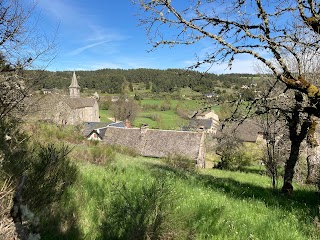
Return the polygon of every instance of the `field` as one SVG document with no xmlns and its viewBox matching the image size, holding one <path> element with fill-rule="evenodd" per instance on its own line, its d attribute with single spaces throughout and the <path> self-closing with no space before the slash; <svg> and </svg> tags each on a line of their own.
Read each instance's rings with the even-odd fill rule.
<svg viewBox="0 0 320 240">
<path fill-rule="evenodd" d="M 295 184 L 293 194 L 289 196 L 282 195 L 278 189 L 272 191 L 270 178 L 266 176 L 263 166 L 254 164 L 242 172 L 213 169 L 196 169 L 190 161 L 172 156 L 166 159 L 148 158 L 139 156 L 132 150 L 121 147 L 107 146 L 99 142 L 87 141 L 79 133 L 78 127 L 30 123 L 24 126 L 25 130 L 31 134 L 33 139 L 43 144 L 49 142 L 56 145 L 57 149 L 66 144 L 73 150 L 68 155 L 72 165 L 60 165 L 59 172 L 55 172 L 55 165 L 63 160 L 56 161 L 56 151 L 45 151 L 49 155 L 31 155 L 36 160 L 40 156 L 47 160 L 41 163 L 41 174 L 28 175 L 37 182 L 29 186 L 32 191 L 24 197 L 26 202 L 31 199 L 38 200 L 43 195 L 36 195 L 39 191 L 56 197 L 54 202 L 37 202 L 37 205 L 29 205 L 40 219 L 41 239 L 229 239 L 273 239 L 285 240 L 320 239 L 319 230 L 319 196 L 315 187 Z M 58 185 L 37 184 L 40 175 L 40 182 L 53 183 L 58 179 Z M 69 184 L 61 191 L 55 191 L 63 184 L 61 181 Z M 36 142 L 30 142 L 34 152 Z"/>
<path fill-rule="evenodd" d="M 78 181 L 66 192 L 64 201 L 59 203 L 60 216 L 56 219 L 60 224 L 60 232 L 49 227 L 42 239 L 145 239 L 146 235 L 153 239 L 277 239 L 281 240 L 320 239 L 319 231 L 313 223 L 314 217 L 318 215 L 318 198 L 314 189 L 303 186 L 295 186 L 296 190 L 292 196 L 288 198 L 275 191 L 271 191 L 269 178 L 258 174 L 207 169 L 203 170 L 183 170 L 167 165 L 162 160 L 117 154 L 115 160 L 109 162 L 104 166 L 97 166 L 82 161 L 78 162 L 80 173 Z M 156 233 L 159 238 L 152 238 Z"/>
<path fill-rule="evenodd" d="M 201 101 L 195 100 L 169 100 L 169 106 L 165 109 L 160 109 L 166 100 L 152 99 L 139 100 L 140 110 L 135 120 L 131 125 L 135 127 L 139 127 L 143 124 L 148 124 L 150 128 L 169 129 L 176 130 L 188 124 L 188 116 L 194 111 L 202 108 L 205 104 Z M 103 122 L 109 122 L 112 117 L 112 113 L 107 110 L 100 110 L 100 120 Z M 184 118 L 177 113 L 177 108 L 181 109 L 185 114 Z M 213 108 L 216 112 L 220 110 L 218 106 Z"/>
</svg>

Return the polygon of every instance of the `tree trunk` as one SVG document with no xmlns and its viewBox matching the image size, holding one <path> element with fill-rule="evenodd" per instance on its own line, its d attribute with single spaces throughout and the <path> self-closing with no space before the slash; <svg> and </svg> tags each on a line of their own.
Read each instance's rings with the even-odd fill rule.
<svg viewBox="0 0 320 240">
<path fill-rule="evenodd" d="M 319 172 L 318 174 L 319 168 L 319 160 L 320 162 L 319 151 L 320 151 L 319 147 L 313 147 L 308 155 L 307 160 L 307 166 L 308 170 L 307 172 L 306 183 L 309 183 L 314 184 L 318 182 Z"/>
<path fill-rule="evenodd" d="M 281 191 L 287 194 L 291 194 L 293 190 L 292 182 L 294 175 L 294 170 L 297 160 L 298 162 L 300 147 L 302 142 L 306 137 L 308 133 L 312 123 L 310 115 L 304 116 L 302 112 L 300 111 L 302 107 L 301 103 L 303 100 L 302 94 L 299 92 L 295 92 L 295 97 L 296 103 L 294 108 L 290 116 L 287 115 L 288 126 L 289 128 L 289 136 L 291 144 L 290 149 L 290 154 L 289 158 L 286 162 L 285 166 L 284 183 Z"/>
<path fill-rule="evenodd" d="M 284 182 L 282 189 L 282 193 L 283 192 L 287 194 L 291 194 L 293 190 L 292 182 L 294 175 L 294 169 L 299 157 L 299 153 L 301 142 L 302 141 L 297 140 L 295 141 L 291 141 L 291 146 L 289 159 L 287 160 L 285 165 Z"/>
<path fill-rule="evenodd" d="M 318 170 L 319 170 L 320 154 L 320 148 L 317 140 L 318 138 L 318 134 L 316 131 L 316 127 L 318 123 L 315 117 L 312 118 L 312 123 L 310 127 L 307 139 L 308 146 L 307 167 L 307 172 L 306 183 L 309 183 L 314 184 L 318 182 L 319 175 Z"/>
</svg>

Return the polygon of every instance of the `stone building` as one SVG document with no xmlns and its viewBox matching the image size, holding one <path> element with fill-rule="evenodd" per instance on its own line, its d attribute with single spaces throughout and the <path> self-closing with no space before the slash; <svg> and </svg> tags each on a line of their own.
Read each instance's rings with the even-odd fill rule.
<svg viewBox="0 0 320 240">
<path fill-rule="evenodd" d="M 58 124 L 64 124 L 73 125 L 80 124 L 84 122 L 100 122 L 99 113 L 99 108 L 97 100 L 94 98 L 82 98 L 80 95 L 80 89 L 75 72 L 74 71 L 72 78 L 71 83 L 69 87 L 69 96 L 64 96 L 56 94 L 47 94 L 41 101 L 40 106 L 42 114 L 42 119 L 52 121 Z"/>
<path fill-rule="evenodd" d="M 193 159 L 198 166 L 204 168 L 205 166 L 205 132 L 178 131 L 168 130 L 150 129 L 146 126 L 139 128 L 130 128 L 112 127 L 110 126 L 105 130 L 102 142 L 111 145 L 117 145 L 127 147 L 135 150 L 143 156 L 152 157 L 159 157 L 159 158 L 171 156 L 181 156 L 189 159 Z"/>
</svg>

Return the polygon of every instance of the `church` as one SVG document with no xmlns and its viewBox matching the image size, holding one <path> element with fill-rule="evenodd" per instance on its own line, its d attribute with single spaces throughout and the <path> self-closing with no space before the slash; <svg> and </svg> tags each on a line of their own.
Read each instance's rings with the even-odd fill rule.
<svg viewBox="0 0 320 240">
<path fill-rule="evenodd" d="M 84 122 L 100 122 L 99 113 L 99 107 L 96 98 L 82 98 L 80 95 L 80 87 L 78 83 L 76 74 L 74 71 L 69 88 L 69 96 L 63 96 L 59 95 L 51 94 L 45 97 L 45 105 L 48 107 L 45 107 L 43 116 L 44 120 L 49 120 L 54 122 L 54 123 L 66 125 L 75 125 L 80 124 Z"/>
</svg>

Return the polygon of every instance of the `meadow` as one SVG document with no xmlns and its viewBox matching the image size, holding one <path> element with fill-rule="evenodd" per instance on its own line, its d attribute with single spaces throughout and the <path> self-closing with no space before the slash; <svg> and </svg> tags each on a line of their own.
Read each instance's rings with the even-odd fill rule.
<svg viewBox="0 0 320 240">
<path fill-rule="evenodd" d="M 175 130 L 180 130 L 184 126 L 188 125 L 188 117 L 195 111 L 200 109 L 204 106 L 204 102 L 199 100 L 183 99 L 185 100 L 169 100 L 168 103 L 170 105 L 165 106 L 167 100 L 161 99 L 142 99 L 144 100 L 139 100 L 140 110 L 137 115 L 137 116 L 132 124 L 135 127 L 139 127 L 143 124 L 148 124 L 150 128 L 166 129 Z M 100 110 L 100 118 L 101 122 L 110 122 L 110 119 L 112 119 L 112 112 L 108 110 Z M 219 105 L 211 108 L 217 112 L 220 110 Z M 182 114 L 178 114 L 179 109 Z"/>
<path fill-rule="evenodd" d="M 314 188 L 300 185 L 296 185 L 294 194 L 289 197 L 283 195 L 271 189 L 270 179 L 266 176 L 255 173 L 235 172 L 213 169 L 180 169 L 161 159 L 146 158 L 130 154 L 116 153 L 101 166 L 77 159 L 77 163 L 80 173 L 76 182 L 65 194 L 63 199 L 59 204 L 54 219 L 47 218 L 46 230 L 41 239 L 240 239 L 320 239 L 319 230 L 314 223 L 314 219 L 318 214 L 318 196 Z M 102 147 L 97 144 L 97 148 Z"/>
<path fill-rule="evenodd" d="M 44 158 L 37 167 L 41 170 L 34 175 L 30 174 L 28 179 L 34 180 L 25 196 L 26 205 L 30 199 L 34 201 L 30 206 L 31 210 L 40 217 L 41 239 L 186 239 L 273 239 L 277 240 L 306 239 L 320 239 L 319 206 L 319 197 L 317 188 L 309 185 L 295 184 L 293 194 L 288 196 L 280 193 L 279 189 L 272 189 L 270 177 L 266 176 L 264 166 L 254 164 L 240 171 L 231 171 L 208 168 L 198 170 L 191 161 L 173 156 L 163 159 L 142 157 L 132 150 L 117 146 L 108 146 L 98 142 L 85 140 L 79 133 L 79 127 L 69 126 L 59 126 L 42 123 L 29 123 L 24 126 L 25 131 L 33 135 L 29 146 L 35 151 L 36 141 L 42 144 L 42 155 L 30 153 L 34 159 Z M 63 153 L 56 162 L 56 157 L 61 151 L 61 144 L 67 153 L 71 150 L 66 159 Z M 45 202 L 49 196 L 55 196 L 52 201 Z M 49 141 L 49 148 L 45 147 Z M 43 183 L 39 185 L 38 180 Z"/>
</svg>

